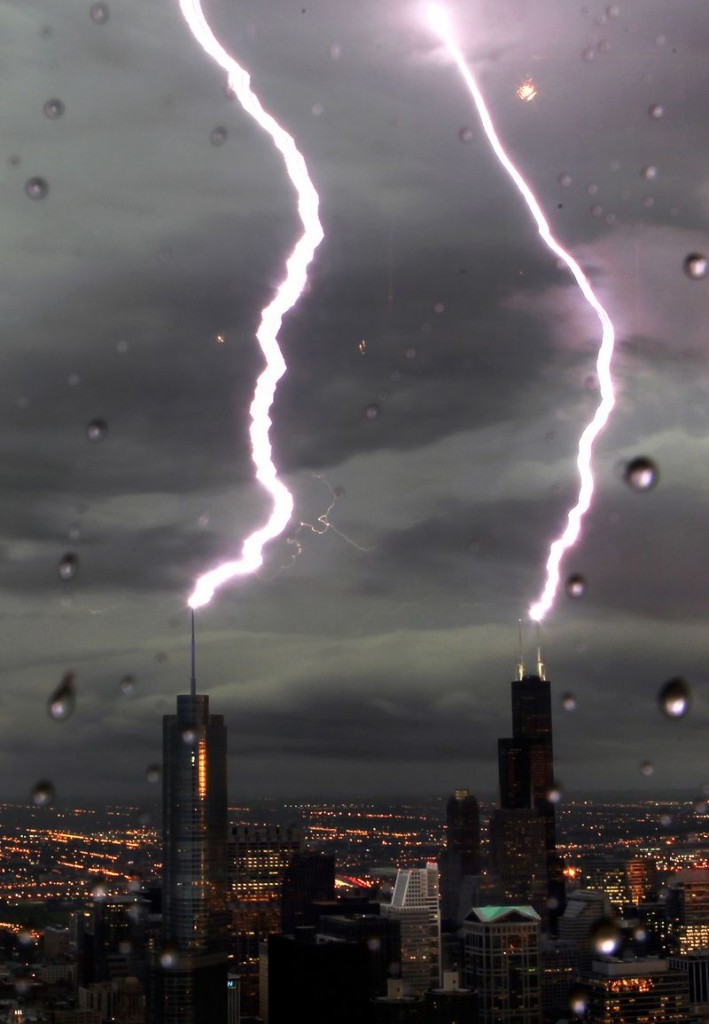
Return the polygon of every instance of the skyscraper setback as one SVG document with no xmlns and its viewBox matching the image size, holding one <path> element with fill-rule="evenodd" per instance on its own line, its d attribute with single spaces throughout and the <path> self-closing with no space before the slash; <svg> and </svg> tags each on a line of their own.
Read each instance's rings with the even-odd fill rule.
<svg viewBox="0 0 709 1024">
<path fill-rule="evenodd" d="M 520 639 L 520 652 L 517 665 L 517 678 L 511 682 L 512 736 L 498 739 L 500 811 L 494 814 L 490 824 L 492 848 L 497 873 L 511 882 L 519 875 L 520 845 L 510 840 L 519 830 L 519 821 L 510 829 L 510 817 L 527 813 L 529 829 L 538 828 L 544 847 L 537 857 L 540 863 L 531 867 L 525 864 L 523 874 L 542 882 L 553 914 L 560 913 L 563 908 L 563 876 L 556 849 L 551 691 L 541 656 L 541 647 L 537 645 L 536 674 L 528 675 L 524 670 Z M 524 897 L 537 905 L 532 891 L 513 894 L 517 898 Z M 526 841 L 523 847 L 531 855 L 534 851 Z M 547 877 L 540 880 L 540 870 Z"/>
<path fill-rule="evenodd" d="M 192 673 L 190 694 L 178 695 L 176 714 L 163 716 L 163 948 L 154 969 L 150 1003 L 153 1024 L 226 1024 L 227 978 L 226 930 L 227 922 L 227 820 L 226 731 L 222 716 L 209 714 L 209 696 L 197 694 L 194 664 L 194 619 L 192 641 Z"/>
</svg>

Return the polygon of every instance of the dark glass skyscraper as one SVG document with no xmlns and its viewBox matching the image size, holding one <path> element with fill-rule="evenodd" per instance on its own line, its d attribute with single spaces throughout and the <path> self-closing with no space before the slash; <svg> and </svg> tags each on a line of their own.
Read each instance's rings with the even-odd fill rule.
<svg viewBox="0 0 709 1024">
<path fill-rule="evenodd" d="M 227 821 L 226 730 L 222 716 L 209 713 L 209 697 L 197 694 L 193 663 L 191 693 L 178 696 L 176 714 L 163 717 L 163 947 L 155 967 L 151 997 L 151 1017 L 155 1024 L 226 1024 L 227 1014 Z"/>
<path fill-rule="evenodd" d="M 510 865 L 504 862 L 509 841 L 504 834 L 509 828 L 511 812 L 527 811 L 530 816 L 539 816 L 543 830 L 543 842 L 546 855 L 546 884 L 552 920 L 564 908 L 562 866 L 556 854 L 556 843 L 551 695 L 551 690 L 538 647 L 537 658 L 537 674 L 525 675 L 521 653 L 518 664 L 518 677 L 511 682 L 512 737 L 498 739 L 500 810 L 491 822 L 493 849 L 497 851 L 496 871 L 503 876 L 514 875 Z M 512 859 L 520 852 L 510 849 L 509 854 Z"/>
</svg>

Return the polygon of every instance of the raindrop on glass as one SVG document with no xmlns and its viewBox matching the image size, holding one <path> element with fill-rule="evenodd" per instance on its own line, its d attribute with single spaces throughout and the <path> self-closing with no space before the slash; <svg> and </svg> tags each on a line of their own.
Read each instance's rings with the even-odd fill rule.
<svg viewBox="0 0 709 1024">
<path fill-rule="evenodd" d="M 595 50 L 591 47 L 587 47 L 582 52 L 582 59 L 588 63 L 592 62 L 595 58 Z"/>
<path fill-rule="evenodd" d="M 75 578 L 78 572 L 79 564 L 78 556 L 74 553 L 66 553 L 59 562 L 57 570 L 60 578 L 67 581 Z"/>
<path fill-rule="evenodd" d="M 97 418 L 90 421 L 87 426 L 87 439 L 93 443 L 99 443 L 106 435 L 108 428 L 106 421 L 99 418 Z"/>
<path fill-rule="evenodd" d="M 442 302 L 437 302 L 433 308 L 434 313 L 438 314 L 442 314 L 446 308 Z"/>
<path fill-rule="evenodd" d="M 648 760 L 644 760 L 646 761 L 641 762 L 639 768 L 641 774 L 648 777 L 654 774 L 654 766 L 652 762 Z"/>
<path fill-rule="evenodd" d="M 129 674 L 125 674 L 121 679 L 119 684 L 121 692 L 126 696 L 130 696 L 134 695 L 135 689 L 135 677 Z"/>
<path fill-rule="evenodd" d="M 611 48 L 611 44 L 606 38 L 600 41 L 598 48 L 600 52 L 605 54 L 610 52 Z"/>
<path fill-rule="evenodd" d="M 570 989 L 568 998 L 570 1011 L 577 1016 L 584 1016 L 588 1008 L 589 999 L 587 990 L 580 986 L 575 986 Z"/>
<path fill-rule="evenodd" d="M 108 4 L 101 2 L 97 2 L 92 5 L 90 9 L 90 15 L 92 20 L 97 24 L 105 24 L 109 19 L 109 9 Z"/>
<path fill-rule="evenodd" d="M 74 672 L 67 672 L 63 677 L 59 685 L 48 699 L 47 708 L 49 716 L 56 721 L 62 721 L 70 717 L 75 708 L 76 698 L 76 692 L 74 684 Z"/>
<path fill-rule="evenodd" d="M 73 542 L 80 540 L 81 536 L 81 529 L 78 523 L 72 523 L 69 528 L 68 533 L 68 538 Z"/>
<path fill-rule="evenodd" d="M 558 804 L 562 798 L 562 788 L 560 783 L 556 779 L 546 793 L 546 799 L 553 804 Z"/>
<path fill-rule="evenodd" d="M 366 419 L 372 420 L 378 417 L 381 411 L 379 405 L 373 403 L 366 407 L 365 413 Z"/>
<path fill-rule="evenodd" d="M 660 823 L 663 827 L 667 828 L 672 824 L 673 820 L 670 814 L 665 812 L 660 815 L 659 819 Z"/>
<path fill-rule="evenodd" d="M 592 183 L 587 186 L 586 190 L 588 195 L 594 195 L 598 193 L 599 189 L 598 184 Z"/>
<path fill-rule="evenodd" d="M 619 17 L 620 13 L 620 6 L 617 4 L 610 4 L 606 9 L 606 13 L 608 17 L 614 19 Z"/>
<path fill-rule="evenodd" d="M 405 352 L 405 357 L 410 360 L 414 359 L 417 355 L 417 351 L 415 347 L 408 347 Z"/>
<path fill-rule="evenodd" d="M 177 950 L 172 947 L 164 947 L 160 953 L 159 958 L 160 964 L 163 969 L 169 970 L 174 969 L 178 966 L 179 960 L 179 955 Z"/>
<path fill-rule="evenodd" d="M 99 901 L 106 900 L 107 896 L 107 889 L 104 883 L 98 883 L 93 886 L 91 891 L 91 895 L 94 900 Z"/>
<path fill-rule="evenodd" d="M 17 935 L 18 943 L 23 946 L 30 946 L 33 942 L 33 937 L 31 931 L 27 928 L 21 928 Z"/>
<path fill-rule="evenodd" d="M 704 255 L 697 253 L 691 253 L 685 258 L 683 266 L 685 274 L 691 279 L 696 280 L 701 280 L 707 277 L 709 266 L 707 259 Z"/>
<path fill-rule="evenodd" d="M 331 45 L 329 50 L 330 56 L 333 60 L 337 60 L 341 56 L 342 50 L 341 46 L 336 43 Z"/>
<path fill-rule="evenodd" d="M 473 130 L 469 127 L 464 127 L 459 130 L 458 136 L 460 141 L 464 143 L 470 143 L 474 136 Z"/>
<path fill-rule="evenodd" d="M 32 800 L 36 807 L 42 807 L 50 805 L 54 801 L 55 792 L 53 784 L 48 780 L 40 780 L 34 787 L 32 791 Z"/>
<path fill-rule="evenodd" d="M 662 104 L 657 103 L 650 106 L 648 110 L 648 113 L 652 120 L 653 119 L 658 120 L 662 118 L 664 114 L 664 108 Z"/>
<path fill-rule="evenodd" d="M 181 738 L 183 742 L 188 746 L 192 746 L 196 741 L 196 737 L 197 735 L 195 729 L 188 728 L 183 730 Z"/>
<path fill-rule="evenodd" d="M 657 698 L 660 709 L 666 716 L 673 719 L 682 717 L 688 712 L 691 701 L 691 693 L 689 685 L 686 680 L 679 676 L 668 681 L 661 687 Z"/>
<path fill-rule="evenodd" d="M 571 712 L 577 709 L 577 698 L 572 692 L 565 692 L 561 698 L 561 704 L 564 711 Z"/>
<path fill-rule="evenodd" d="M 227 128 L 220 126 L 212 130 L 210 137 L 211 144 L 215 146 L 221 146 L 226 141 L 227 135 Z"/>
<path fill-rule="evenodd" d="M 67 383 L 73 387 L 78 386 L 81 382 L 81 376 L 77 373 L 73 372 L 67 376 Z"/>
<path fill-rule="evenodd" d="M 639 491 L 646 491 L 654 488 L 658 481 L 659 473 L 656 464 L 650 459 L 643 456 L 639 456 L 630 461 L 626 466 L 624 472 L 624 478 L 627 484 L 633 489 Z"/>
<path fill-rule="evenodd" d="M 37 200 L 44 198 L 48 193 L 49 187 L 47 182 L 44 178 L 38 177 L 34 177 L 27 180 L 25 187 L 26 194 L 32 199 Z"/>
<path fill-rule="evenodd" d="M 604 211 L 603 206 L 599 204 L 594 204 L 590 209 L 591 215 L 596 218 L 601 217 Z"/>
<path fill-rule="evenodd" d="M 655 199 L 651 196 L 645 196 L 642 200 L 643 207 L 648 208 L 652 208 L 655 204 Z"/>
<path fill-rule="evenodd" d="M 64 103 L 59 99 L 53 98 L 46 101 L 43 108 L 43 112 L 47 118 L 52 120 L 60 118 L 63 114 L 65 110 Z"/>
<path fill-rule="evenodd" d="M 558 180 L 563 187 L 567 187 L 571 186 L 573 180 L 571 174 L 564 172 L 558 175 Z"/>
<path fill-rule="evenodd" d="M 642 169 L 641 173 L 642 177 L 646 180 L 654 180 L 657 176 L 658 171 L 656 165 L 647 165 Z"/>
<path fill-rule="evenodd" d="M 157 783 L 159 781 L 161 772 L 160 766 L 156 764 L 151 764 L 146 770 L 145 777 L 147 782 L 153 784 Z"/>
<path fill-rule="evenodd" d="M 617 951 L 621 941 L 621 933 L 616 923 L 611 918 L 602 918 L 594 924 L 589 933 L 589 939 L 593 952 L 598 955 L 611 956 Z"/>
<path fill-rule="evenodd" d="M 569 576 L 566 581 L 565 588 L 567 595 L 572 598 L 579 598 L 585 596 L 587 584 L 585 577 L 578 573 L 574 573 Z"/>
</svg>

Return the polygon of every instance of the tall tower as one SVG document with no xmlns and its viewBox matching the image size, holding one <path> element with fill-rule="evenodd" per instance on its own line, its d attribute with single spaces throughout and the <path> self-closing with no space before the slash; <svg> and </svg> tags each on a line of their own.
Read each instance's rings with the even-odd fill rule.
<svg viewBox="0 0 709 1024">
<path fill-rule="evenodd" d="M 407 994 L 420 995 L 428 989 L 440 986 L 441 978 L 441 926 L 439 902 L 439 874 L 437 864 L 429 862 L 424 868 L 399 869 L 391 902 L 380 907 L 382 916 L 397 919 L 400 924 L 401 950 L 401 979 Z"/>
<path fill-rule="evenodd" d="M 150 1013 L 155 1024 L 226 1024 L 227 1014 L 227 821 L 226 732 L 223 717 L 209 713 L 209 697 L 196 692 L 194 657 L 194 614 L 192 620 L 192 672 L 190 694 L 178 695 L 176 714 L 163 716 L 163 947 L 155 970 Z"/>
<path fill-rule="evenodd" d="M 553 800 L 554 783 L 551 697 L 550 682 L 546 677 L 539 639 L 537 643 L 536 674 L 525 674 L 520 631 L 520 648 L 517 665 L 517 678 L 511 681 L 512 737 L 498 739 L 500 799 L 500 831 L 510 811 L 527 811 L 530 817 L 538 815 L 542 830 L 546 864 L 547 888 L 553 917 L 563 910 L 563 877 L 560 863 L 556 854 L 555 804 Z M 504 858 L 505 842 L 500 834 L 497 849 Z M 498 873 L 504 873 L 499 862 L 496 866 Z M 492 821 L 491 832 L 496 829 Z"/>
</svg>

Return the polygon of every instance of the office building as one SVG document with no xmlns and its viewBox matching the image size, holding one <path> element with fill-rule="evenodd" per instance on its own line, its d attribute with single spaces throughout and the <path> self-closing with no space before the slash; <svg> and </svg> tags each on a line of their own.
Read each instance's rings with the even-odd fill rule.
<svg viewBox="0 0 709 1024">
<path fill-rule="evenodd" d="M 465 879 L 477 878 L 482 870 L 481 859 L 480 813 L 477 800 L 467 789 L 459 789 L 449 798 L 446 809 L 446 845 L 439 858 L 442 919 L 458 922 L 462 917 L 460 906 Z"/>
<path fill-rule="evenodd" d="M 501 812 L 526 811 L 527 831 L 539 828 L 532 823 L 535 811 L 541 822 L 546 878 L 546 904 L 552 921 L 564 911 L 564 885 L 562 865 L 556 853 L 556 832 L 555 813 L 556 787 L 554 782 L 551 695 L 550 682 L 546 677 L 539 644 L 537 648 L 537 672 L 533 675 L 525 674 L 520 637 L 520 651 L 517 664 L 517 678 L 511 681 L 512 737 L 498 739 L 498 762 Z M 514 826 L 506 823 L 506 815 L 500 814 L 497 841 L 497 861 L 494 865 L 495 873 L 512 878 L 519 872 L 515 865 L 505 866 L 505 859 L 519 860 L 519 849 L 515 841 L 509 849 L 507 837 L 514 833 Z M 511 897 L 519 902 L 527 902 L 528 898 L 523 891 Z"/>
<path fill-rule="evenodd" d="M 227 1015 L 227 822 L 226 731 L 222 716 L 210 714 L 208 696 L 197 694 L 194 667 L 194 623 L 193 619 L 192 673 L 190 693 L 178 696 L 176 714 L 163 717 L 163 941 L 152 972 L 150 995 L 150 1019 L 155 1024 L 225 1024 Z"/>
<path fill-rule="evenodd" d="M 541 1024 L 542 1016 L 541 960 L 540 955 L 541 917 L 530 905 L 473 907 L 462 925 L 465 951 L 464 984 L 477 992 L 479 1024 Z"/>
<path fill-rule="evenodd" d="M 401 957 L 401 969 L 400 974 L 407 995 L 420 995 L 428 989 L 439 987 L 441 982 L 441 923 L 439 901 L 439 874 L 437 864 L 429 862 L 425 868 L 400 869 L 397 874 L 394 890 L 390 904 L 383 904 L 381 910 L 383 916 L 398 920 L 400 927 Z"/>
<path fill-rule="evenodd" d="M 687 1024 L 689 1017 L 689 987 L 687 973 L 672 970 L 667 960 L 653 958 L 644 960 L 621 960 L 611 959 L 592 962 L 591 974 L 582 977 L 582 984 L 588 995 L 588 1003 L 584 1021 L 588 1024 L 636 1024 Z"/>
</svg>

